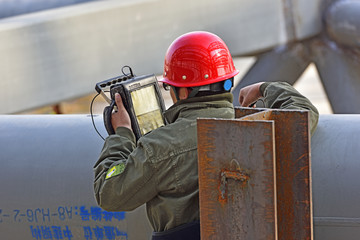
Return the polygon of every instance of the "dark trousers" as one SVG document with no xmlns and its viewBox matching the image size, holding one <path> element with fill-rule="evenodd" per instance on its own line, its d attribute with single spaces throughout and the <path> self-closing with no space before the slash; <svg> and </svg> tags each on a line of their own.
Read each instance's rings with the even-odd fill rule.
<svg viewBox="0 0 360 240">
<path fill-rule="evenodd" d="M 200 222 L 196 221 L 179 226 L 172 229 L 161 232 L 153 232 L 152 236 L 152 240 L 200 240 Z"/>
</svg>

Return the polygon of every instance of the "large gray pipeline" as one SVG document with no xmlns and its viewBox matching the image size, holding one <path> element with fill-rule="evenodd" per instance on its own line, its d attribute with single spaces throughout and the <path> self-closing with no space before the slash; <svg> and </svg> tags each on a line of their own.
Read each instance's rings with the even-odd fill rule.
<svg viewBox="0 0 360 240">
<path fill-rule="evenodd" d="M 102 140 L 95 132 L 92 126 L 90 117 L 83 115 L 36 115 L 32 116 L 20 115 L 0 115 L 0 193 L 0 239 L 7 239 L 57 239 L 130 239 L 148 239 L 151 230 L 143 207 L 131 213 L 109 213 L 98 208 L 94 199 L 92 187 L 93 177 L 92 167 L 102 147 Z M 360 149 L 359 145 L 360 135 L 360 115 L 322 115 L 316 132 L 312 139 L 312 165 L 314 212 L 315 240 L 360 239 Z M 97 116 L 95 121 L 101 133 L 105 135 L 101 117 Z"/>
<path fill-rule="evenodd" d="M 341 239 L 352 240 L 360 239 L 360 143 L 360 115 L 321 115 L 318 127 L 312 139 L 312 167 L 314 215 L 315 235 L 315 239 L 326 240 L 337 240 Z"/>
</svg>

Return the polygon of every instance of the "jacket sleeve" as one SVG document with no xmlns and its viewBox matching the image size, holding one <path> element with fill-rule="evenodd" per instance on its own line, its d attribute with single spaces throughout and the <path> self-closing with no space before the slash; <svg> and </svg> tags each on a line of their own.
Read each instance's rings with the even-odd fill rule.
<svg viewBox="0 0 360 240">
<path fill-rule="evenodd" d="M 263 99 L 266 108 L 288 109 L 301 110 L 308 110 L 310 114 L 310 130 L 312 136 L 315 131 L 318 123 L 319 114 L 316 108 L 306 97 L 302 95 L 294 88 L 289 84 L 285 82 L 266 82 L 260 86 L 260 90 L 264 98 Z"/>
<path fill-rule="evenodd" d="M 155 166 L 150 162 L 149 157 L 144 147 L 140 144 L 136 146 L 136 141 L 133 132 L 126 128 L 120 127 L 116 129 L 116 134 L 109 136 L 106 140 L 99 158 L 94 167 L 95 178 L 94 181 L 94 191 L 96 200 L 100 207 L 108 211 L 130 211 L 150 200 L 157 194 L 156 187 L 156 179 L 153 177 L 155 173 Z"/>
</svg>

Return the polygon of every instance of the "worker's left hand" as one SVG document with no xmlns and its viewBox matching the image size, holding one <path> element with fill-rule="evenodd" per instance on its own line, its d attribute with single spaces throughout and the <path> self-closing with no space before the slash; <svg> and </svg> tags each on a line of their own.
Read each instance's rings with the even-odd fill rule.
<svg viewBox="0 0 360 240">
<path fill-rule="evenodd" d="M 260 90 L 260 86 L 265 82 L 260 82 L 248 86 L 241 89 L 239 95 L 239 102 L 242 107 L 247 107 L 258 100 L 262 95 Z"/>
<path fill-rule="evenodd" d="M 125 108 L 122 101 L 121 97 L 119 93 L 116 93 L 115 96 L 115 100 L 117 107 L 117 111 L 112 114 L 111 120 L 113 128 L 116 132 L 117 127 L 125 127 L 130 129 L 131 130 L 132 130 L 131 125 L 131 120 L 128 113 Z"/>
</svg>

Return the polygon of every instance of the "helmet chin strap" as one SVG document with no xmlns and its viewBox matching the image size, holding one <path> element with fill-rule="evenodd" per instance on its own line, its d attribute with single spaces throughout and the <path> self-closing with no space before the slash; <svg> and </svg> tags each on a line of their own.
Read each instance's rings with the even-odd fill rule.
<svg viewBox="0 0 360 240">
<path fill-rule="evenodd" d="M 170 86 L 172 89 L 177 100 L 178 102 L 180 100 L 179 96 L 178 89 L 177 87 L 173 86 L 170 85 Z"/>
<path fill-rule="evenodd" d="M 188 98 L 191 98 L 197 95 L 200 89 L 200 87 L 193 87 L 192 86 L 191 91 L 189 94 Z"/>
</svg>

